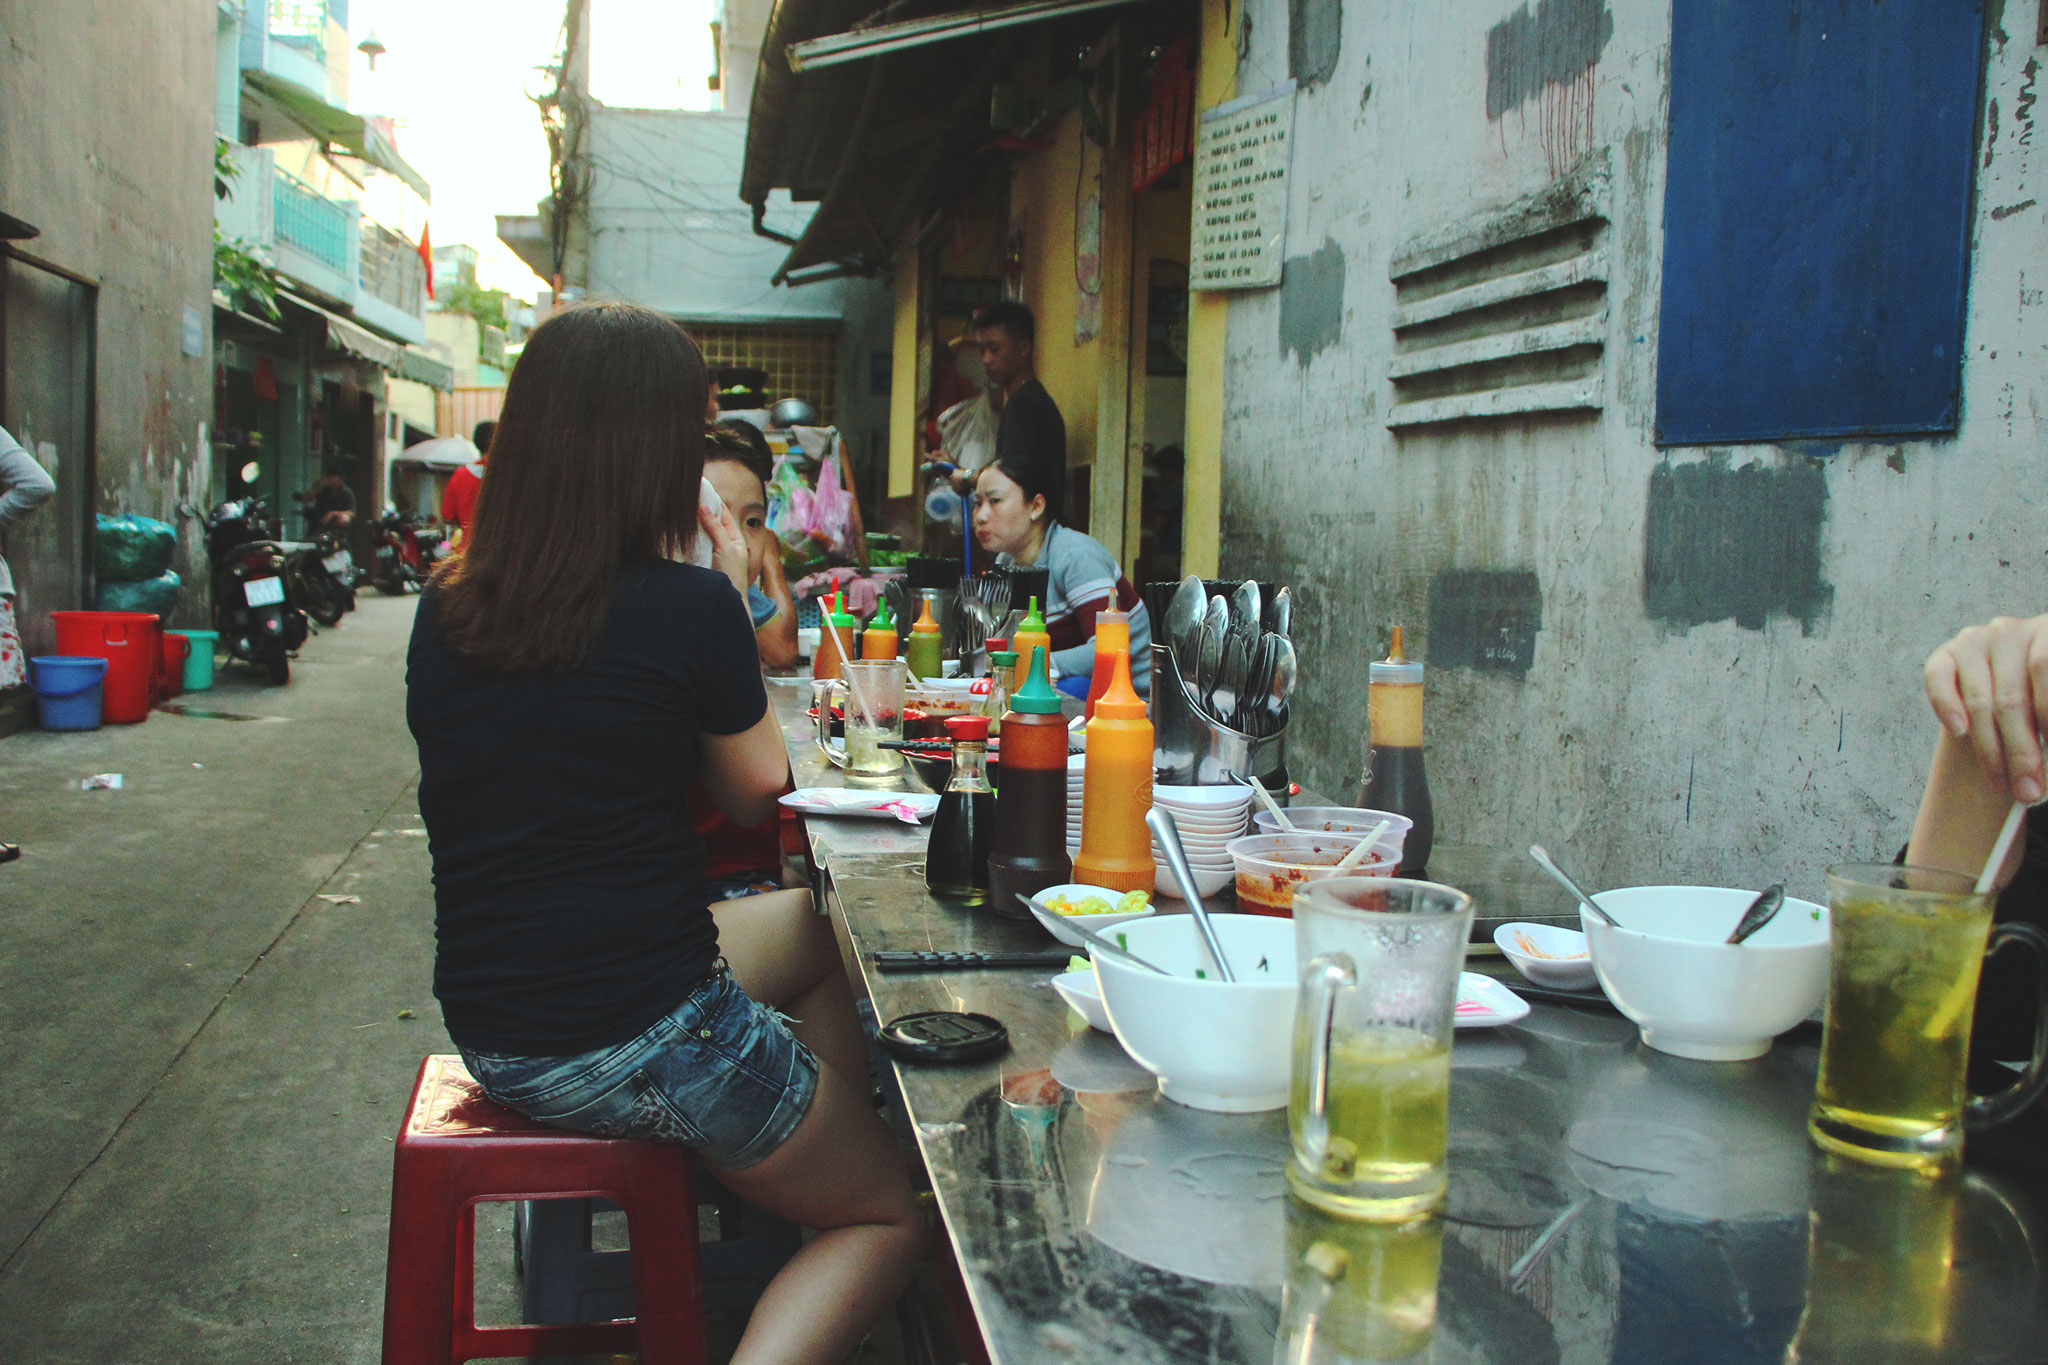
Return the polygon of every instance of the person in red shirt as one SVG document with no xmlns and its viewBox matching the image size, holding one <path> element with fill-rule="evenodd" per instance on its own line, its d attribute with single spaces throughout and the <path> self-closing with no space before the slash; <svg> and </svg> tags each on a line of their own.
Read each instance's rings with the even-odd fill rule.
<svg viewBox="0 0 2048 1365">
<path fill-rule="evenodd" d="M 445 489 L 440 510 L 440 519 L 449 529 L 451 548 L 458 548 L 469 532 L 487 461 L 490 444 L 497 425 L 495 421 L 486 420 L 476 424 L 472 440 L 480 454 L 478 461 L 456 470 Z"/>
</svg>

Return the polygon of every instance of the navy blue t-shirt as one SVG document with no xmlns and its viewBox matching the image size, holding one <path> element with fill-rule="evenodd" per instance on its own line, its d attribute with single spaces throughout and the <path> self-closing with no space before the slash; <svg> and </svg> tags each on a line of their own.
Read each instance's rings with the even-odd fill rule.
<svg viewBox="0 0 2048 1365">
<path fill-rule="evenodd" d="M 665 562 L 624 569 L 605 636 L 590 659 L 567 673 L 491 671 L 462 665 L 450 655 L 436 624 L 436 593 L 422 598 L 409 650 L 407 716 L 421 760 L 420 804 L 431 844 L 437 909 L 435 987 L 451 1037 L 473 1052 L 534 1056 L 572 1055 L 631 1038 L 677 1005 L 713 965 L 718 951 L 701 843 L 692 826 L 686 793 L 699 772 L 698 733 L 738 734 L 758 723 L 768 705 L 747 609 L 726 578 L 712 570 Z"/>
</svg>

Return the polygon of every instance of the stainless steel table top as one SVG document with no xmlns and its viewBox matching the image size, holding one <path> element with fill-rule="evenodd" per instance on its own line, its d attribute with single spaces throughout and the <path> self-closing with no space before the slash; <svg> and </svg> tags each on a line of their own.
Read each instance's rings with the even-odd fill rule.
<svg viewBox="0 0 2048 1365">
<path fill-rule="evenodd" d="M 1735 1065 L 1691 1062 L 1646 1049 L 1619 1015 L 1539 1004 L 1520 1026 L 1460 1033 L 1453 1057 L 1449 1190 L 1443 1217 L 1432 1360 L 1519 1361 L 2039 1360 L 2048 1357 L 2048 1300 L 2040 1260 L 2048 1243 L 2048 1181 L 1984 1170 L 1943 1181 L 1822 1162 L 1803 1133 L 1818 1052 L 1814 1036 L 1787 1035 L 1764 1059 Z M 1039 971 L 882 976 L 871 968 L 876 949 L 1046 948 L 1040 928 L 935 901 L 922 886 L 923 832 L 878 821 L 809 821 L 835 923 L 879 1019 L 930 1008 L 981 1011 L 1008 1025 L 1012 1051 L 988 1064 L 897 1068 L 907 1106 L 984 1335 L 996 1361 L 1272 1362 L 1289 1257 L 1285 1114 L 1215 1115 L 1169 1103 L 1111 1036 L 1090 1030 L 1067 1010 Z M 1295 1234 L 1369 1253 L 1370 1230 L 1310 1219 Z M 790 727 L 799 785 L 837 785 L 800 728 Z M 1461 854 L 1444 849 L 1431 873 L 1459 885 Z"/>
</svg>

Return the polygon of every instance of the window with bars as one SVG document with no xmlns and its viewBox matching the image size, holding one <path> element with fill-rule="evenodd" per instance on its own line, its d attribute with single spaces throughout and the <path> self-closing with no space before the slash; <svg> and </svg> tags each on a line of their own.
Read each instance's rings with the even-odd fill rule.
<svg viewBox="0 0 2048 1365">
<path fill-rule="evenodd" d="M 814 327 L 701 325 L 685 323 L 686 328 L 697 341 L 709 365 L 733 365 L 764 370 L 769 376 L 767 397 L 771 400 L 790 397 L 806 399 L 817 408 L 821 423 L 835 423 L 839 339 L 835 329 Z"/>
</svg>

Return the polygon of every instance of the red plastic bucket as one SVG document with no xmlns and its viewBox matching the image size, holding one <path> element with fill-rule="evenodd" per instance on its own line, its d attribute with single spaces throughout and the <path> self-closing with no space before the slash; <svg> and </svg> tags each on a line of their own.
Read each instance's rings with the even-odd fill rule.
<svg viewBox="0 0 2048 1365">
<path fill-rule="evenodd" d="M 162 631 L 161 667 L 157 682 L 156 695 L 164 699 L 178 695 L 182 690 L 182 682 L 185 662 L 191 651 L 191 642 L 186 635 L 175 631 Z"/>
<path fill-rule="evenodd" d="M 108 723 L 139 723 L 147 720 L 157 679 L 163 667 L 163 649 L 159 619 L 155 614 L 123 612 L 51 612 L 56 632 L 58 655 L 106 658 L 108 667 L 103 687 L 103 720 Z"/>
</svg>

